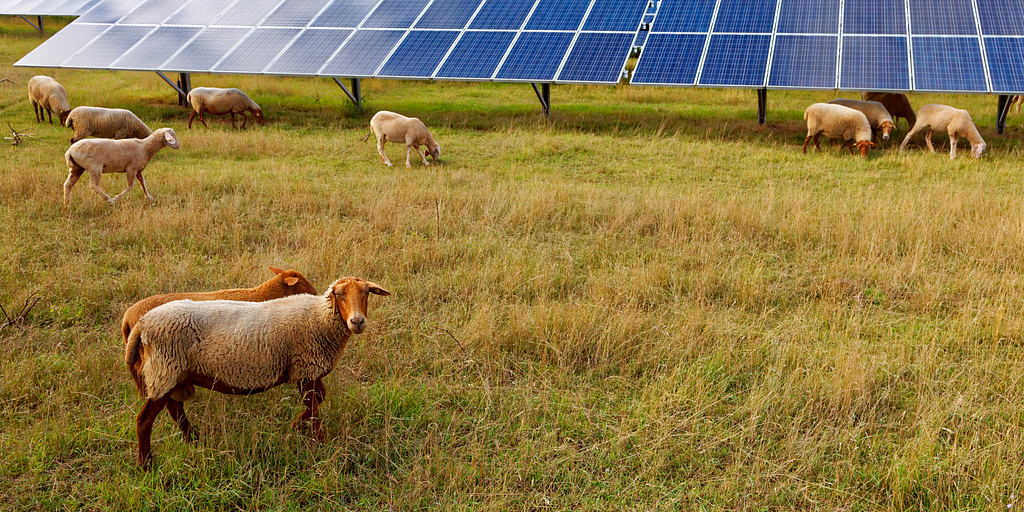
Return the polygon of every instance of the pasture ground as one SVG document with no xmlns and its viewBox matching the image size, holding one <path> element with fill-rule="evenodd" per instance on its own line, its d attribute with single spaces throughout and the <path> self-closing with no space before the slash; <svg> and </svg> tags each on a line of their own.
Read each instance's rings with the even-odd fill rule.
<svg viewBox="0 0 1024 512">
<path fill-rule="evenodd" d="M 912 96 L 913 104 L 945 103 L 969 109 L 990 146 L 981 161 L 923 153 L 921 138 L 902 156 L 894 150 L 906 130 L 865 160 L 833 148 L 801 155 L 804 107 L 834 97 L 832 92 L 770 92 L 768 126 L 757 126 L 754 91 L 621 87 L 554 86 L 552 119 L 546 123 L 529 85 L 365 81 L 366 111 L 360 115 L 330 80 L 194 75 L 194 85 L 239 86 L 265 108 L 269 125 L 235 132 L 223 118 L 191 131 L 171 89 L 152 73 L 20 69 L 11 64 L 44 40 L 22 20 L 0 18 L 0 76 L 17 81 L 0 83 L 0 121 L 44 139 L 0 144 L 0 304 L 13 316 L 30 297 L 41 297 L 19 325 L 0 328 L 0 509 L 389 510 L 1004 510 L 1015 505 L 1024 484 L 1024 316 L 1024 181 L 1021 176 L 1021 117 L 1011 114 L 1006 136 L 995 135 L 995 96 Z M 323 411 L 329 439 L 320 445 L 288 426 L 301 407 L 290 385 L 245 398 L 202 391 L 186 406 L 203 439 L 186 446 L 165 414 L 156 421 L 153 470 L 143 473 L 134 466 L 134 417 L 142 402 L 127 377 L 116 323 L 126 306 L 150 294 L 255 285 L 269 277 L 268 265 L 299 269 L 321 290 L 336 277 L 353 274 L 377 281 L 395 294 L 371 300 L 370 328 L 354 340 L 326 381 L 329 395 Z M 112 208 L 80 181 L 66 210 L 60 203 L 69 130 L 34 122 L 24 84 L 36 73 L 50 74 L 67 87 L 72 103 L 130 108 L 153 127 L 174 127 L 183 148 L 160 152 L 144 172 L 156 201 L 146 201 L 138 187 Z M 341 151 L 366 133 L 369 116 L 381 108 L 421 117 L 442 145 L 443 165 L 384 168 L 371 141 Z M 124 188 L 122 174 L 102 180 L 111 196 Z M 401 147 L 389 146 L 392 161 L 400 162 Z M 47 35 L 65 22 L 47 21 Z"/>
</svg>

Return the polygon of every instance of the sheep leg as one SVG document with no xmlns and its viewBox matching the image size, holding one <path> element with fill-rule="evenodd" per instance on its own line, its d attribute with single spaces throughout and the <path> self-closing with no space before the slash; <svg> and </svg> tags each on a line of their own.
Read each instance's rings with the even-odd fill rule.
<svg viewBox="0 0 1024 512">
<path fill-rule="evenodd" d="M 813 136 L 813 140 L 816 150 L 820 152 L 821 150 L 819 143 L 819 135 L 821 134 L 816 134 Z"/>
<path fill-rule="evenodd" d="M 39 108 L 37 103 L 33 101 L 32 104 L 34 110 L 35 118 L 38 125 L 40 121 L 39 114 Z"/>
<path fill-rule="evenodd" d="M 232 110 L 232 112 L 230 112 L 232 127 L 233 129 L 237 129 L 236 124 L 235 118 L 235 114 Z"/>
<path fill-rule="evenodd" d="M 138 414 L 137 419 L 138 459 L 138 465 L 146 467 L 151 460 L 151 436 L 153 423 L 160 411 L 164 409 L 170 399 L 169 395 L 156 400 L 148 399 Z"/>
<path fill-rule="evenodd" d="M 419 146 L 412 146 L 419 155 L 420 156 L 422 161 L 425 166 L 429 166 L 430 164 L 426 159 L 424 153 L 420 150 Z"/>
<path fill-rule="evenodd" d="M 802 151 L 805 155 L 806 153 L 807 146 L 812 137 L 813 136 L 808 135 L 805 139 Z"/>
<path fill-rule="evenodd" d="M 205 110 L 200 110 L 198 116 L 199 114 L 199 119 L 202 124 L 205 126 L 203 127 L 209 128 L 205 120 Z"/>
<path fill-rule="evenodd" d="M 950 158 L 955 159 L 956 157 L 958 138 L 954 133 L 951 132 L 949 133 L 951 150 L 950 153 Z"/>
<path fill-rule="evenodd" d="M 934 132 L 934 130 L 930 128 L 929 129 L 925 136 L 926 144 L 928 148 L 931 153 L 935 153 L 935 151 L 932 143 L 931 138 Z"/>
<path fill-rule="evenodd" d="M 188 122 L 188 128 L 191 129 L 193 121 L 193 120 L 197 114 L 198 113 L 194 110 L 193 110 L 189 117 Z"/>
<path fill-rule="evenodd" d="M 49 124 L 53 125 L 52 120 L 52 111 L 47 108 L 46 111 L 48 116 L 49 122 Z"/>
<path fill-rule="evenodd" d="M 242 121 L 240 128 L 244 128 L 246 126 L 247 120 L 247 116 L 246 111 L 242 111 L 240 114 Z"/>
<path fill-rule="evenodd" d="M 384 150 L 384 146 L 386 142 L 386 135 L 382 134 L 383 135 L 378 136 L 377 141 L 378 151 L 382 162 L 391 168 L 392 164 L 388 158 Z"/>
<path fill-rule="evenodd" d="M 903 141 L 900 146 L 899 151 L 902 152 L 910 140 L 912 136 L 925 127 L 923 126 L 919 127 L 915 125 L 908 133 L 905 137 Z M 929 140 L 929 146 L 930 144 L 930 138 Z"/>
<path fill-rule="evenodd" d="M 173 421 L 180 429 L 186 442 L 191 443 L 195 441 L 196 437 L 196 430 L 193 428 L 184 412 L 184 403 L 171 398 L 168 402 L 167 409 L 171 416 Z"/>
<path fill-rule="evenodd" d="M 70 168 L 68 177 L 63 186 L 64 194 L 64 204 L 66 207 L 69 203 L 71 190 L 80 178 L 84 172 L 84 168 Z"/>
<path fill-rule="evenodd" d="M 321 441 L 324 439 L 324 434 L 319 416 L 319 407 L 326 395 L 326 389 L 321 379 L 316 379 L 311 381 L 307 380 L 298 383 L 300 395 L 306 408 L 296 419 L 292 424 L 293 427 L 297 427 L 307 420 L 312 420 L 312 435 L 316 440 Z"/>
<path fill-rule="evenodd" d="M 137 178 L 144 192 L 147 199 L 151 200 L 155 199 L 150 195 L 146 186 L 142 171 L 137 172 Z"/>
<path fill-rule="evenodd" d="M 134 186 L 135 180 L 137 175 L 137 171 L 133 170 L 126 170 L 126 175 L 127 185 L 125 189 L 119 194 L 112 199 L 111 204 L 113 204 L 130 191 Z"/>
<path fill-rule="evenodd" d="M 91 189 L 111 205 L 115 204 L 116 200 L 107 195 L 100 185 L 102 169 L 93 170 L 89 169 L 90 179 L 89 185 Z"/>
</svg>

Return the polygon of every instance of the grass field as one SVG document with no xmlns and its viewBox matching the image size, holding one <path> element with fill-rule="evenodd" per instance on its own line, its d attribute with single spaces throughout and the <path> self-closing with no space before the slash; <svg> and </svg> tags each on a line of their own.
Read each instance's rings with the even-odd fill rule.
<svg viewBox="0 0 1024 512">
<path fill-rule="evenodd" d="M 948 138 L 937 135 L 941 154 L 925 154 L 919 137 L 904 155 L 895 151 L 907 128 L 865 160 L 832 147 L 802 155 L 804 107 L 834 92 L 770 92 L 767 126 L 758 126 L 754 91 L 554 85 L 549 122 L 528 85 L 365 81 L 361 114 L 328 79 L 193 75 L 194 86 L 239 86 L 265 108 L 268 126 L 234 131 L 224 117 L 191 131 L 171 89 L 153 73 L 21 69 L 11 65 L 44 39 L 18 18 L 0 17 L 0 79 L 0 123 L 41 138 L 0 144 L 0 305 L 13 316 L 33 297 L 41 297 L 19 325 L 0 328 L 0 509 L 397 510 L 1007 510 L 1024 491 L 1024 251 L 1024 181 L 1021 177 L 1021 116 L 1011 115 L 1005 136 L 995 134 L 995 96 L 910 96 L 915 106 L 942 102 L 970 110 L 989 146 L 982 160 L 948 158 Z M 302 407 L 292 385 L 245 398 L 201 391 L 186 406 L 202 440 L 187 446 L 166 414 L 157 419 L 152 470 L 135 467 L 135 416 L 142 402 L 128 377 L 117 327 L 123 309 L 149 294 L 257 285 L 270 276 L 267 265 L 299 269 L 322 291 L 334 278 L 353 274 L 378 282 L 394 295 L 371 298 L 370 327 L 353 340 L 329 378 L 323 416 L 329 439 L 320 445 L 288 425 Z M 175 128 L 182 149 L 160 151 L 146 170 L 152 203 L 137 188 L 111 208 L 80 181 L 66 209 L 60 202 L 70 130 L 34 122 L 24 84 L 39 72 L 63 82 L 74 104 L 130 108 L 153 127 Z M 423 118 L 442 146 L 442 165 L 385 168 L 372 142 L 358 143 L 373 112 L 384 108 Z M 122 174 L 102 180 L 111 196 L 124 188 Z M 392 144 L 388 152 L 397 164 L 404 149 Z"/>
</svg>

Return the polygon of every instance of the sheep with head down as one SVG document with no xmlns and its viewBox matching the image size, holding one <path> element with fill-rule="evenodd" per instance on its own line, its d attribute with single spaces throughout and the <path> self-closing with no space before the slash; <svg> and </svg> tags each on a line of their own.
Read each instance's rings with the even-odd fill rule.
<svg viewBox="0 0 1024 512">
<path fill-rule="evenodd" d="M 38 75 L 30 79 L 28 83 L 28 94 L 35 113 L 37 125 L 43 120 L 46 114 L 52 126 L 52 113 L 57 111 L 59 123 L 63 126 L 71 111 L 67 93 L 64 87 L 50 76 Z"/>
<path fill-rule="evenodd" d="M 425 166 L 430 166 L 419 146 L 425 146 L 429 155 L 437 162 L 440 157 L 440 146 L 433 138 L 431 133 L 424 123 L 417 118 L 412 118 L 388 111 L 379 111 L 372 118 L 370 122 L 371 131 L 376 137 L 378 150 L 381 161 L 389 167 L 393 165 L 384 151 L 385 142 L 405 143 L 407 150 L 406 166 L 411 167 L 410 159 L 412 150 L 417 152 Z"/>
<path fill-rule="evenodd" d="M 246 112 L 251 112 L 255 120 L 261 125 L 265 124 L 264 114 L 259 105 L 243 92 L 236 88 L 225 88 L 199 87 L 190 90 L 186 97 L 187 102 L 193 107 L 193 111 L 190 115 L 188 121 L 188 128 L 192 127 L 193 119 L 198 115 L 199 120 L 205 127 L 209 128 L 205 120 L 205 114 L 218 115 L 231 114 L 232 128 L 236 128 L 235 123 L 235 115 L 240 113 L 242 120 L 241 128 L 245 127 L 247 120 Z"/>
<path fill-rule="evenodd" d="M 820 151 L 820 146 L 818 140 L 819 135 L 823 134 L 833 139 L 840 138 L 844 140 L 843 148 L 849 145 L 852 155 L 854 144 L 859 148 L 862 156 L 866 157 L 869 148 L 875 146 L 871 139 L 872 133 L 868 120 L 862 112 L 842 105 L 821 103 L 814 103 L 805 110 L 804 118 L 807 122 L 808 131 L 803 146 L 803 150 L 805 154 L 808 143 L 813 139 L 816 149 Z"/>
<path fill-rule="evenodd" d="M 970 142 L 972 156 L 977 159 L 987 146 L 980 134 L 967 110 L 959 109 L 950 106 L 935 104 L 929 104 L 921 107 L 918 112 L 916 122 L 901 144 L 899 149 L 901 153 L 914 134 L 926 128 L 928 129 L 925 136 L 926 144 L 930 152 L 935 153 L 931 138 L 936 130 L 947 131 L 950 139 L 950 159 L 956 158 L 958 139 L 965 136 Z"/>
<path fill-rule="evenodd" d="M 311 420 L 313 437 L 321 441 L 324 437 L 318 410 L 327 392 L 321 380 L 332 371 L 350 336 L 362 333 L 367 325 L 367 299 L 370 293 L 385 296 L 391 293 L 374 283 L 355 277 L 336 279 L 321 296 L 301 294 L 263 302 L 177 300 L 154 308 L 142 317 L 131 332 L 125 350 L 125 361 L 132 379 L 146 400 L 136 419 L 139 465 L 146 465 L 150 459 L 152 425 L 158 414 L 166 407 L 188 442 L 195 438 L 195 432 L 184 413 L 183 403 L 192 397 L 197 386 L 228 394 L 253 394 L 287 383 L 296 383 L 305 408 L 292 425 Z"/>
</svg>

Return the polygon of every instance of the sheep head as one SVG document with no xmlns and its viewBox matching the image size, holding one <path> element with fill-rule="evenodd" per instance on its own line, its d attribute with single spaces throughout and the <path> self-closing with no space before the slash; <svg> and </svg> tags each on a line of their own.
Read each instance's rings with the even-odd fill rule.
<svg viewBox="0 0 1024 512">
<path fill-rule="evenodd" d="M 435 162 L 439 161 L 440 157 L 440 149 L 441 151 L 440 145 L 435 142 L 432 146 L 428 146 L 428 150 L 429 154 Z"/>
<path fill-rule="evenodd" d="M 153 133 L 160 133 L 160 136 L 163 140 L 164 145 L 172 148 L 173 149 L 179 149 L 180 145 L 179 141 L 173 129 L 169 128 L 162 128 Z"/>
<path fill-rule="evenodd" d="M 285 291 L 287 295 L 307 294 L 316 295 L 317 293 L 315 289 L 309 281 L 299 272 L 291 269 L 285 270 L 272 266 L 268 268 L 275 274 L 280 277 L 286 287 Z"/>
<path fill-rule="evenodd" d="M 869 149 L 875 146 L 874 142 L 868 141 L 857 141 L 855 145 L 859 148 L 862 157 L 866 157 Z"/>
<path fill-rule="evenodd" d="M 253 109 L 252 112 L 254 119 L 261 125 L 265 125 L 265 118 L 263 113 L 261 109 Z"/>
<path fill-rule="evenodd" d="M 59 111 L 58 114 L 59 119 L 62 126 L 65 126 L 71 110 L 65 110 L 63 111 Z"/>
<path fill-rule="evenodd" d="M 347 328 L 354 334 L 361 334 L 367 325 L 367 300 L 370 293 L 387 296 L 391 293 L 376 284 L 357 277 L 345 277 L 334 282 L 327 293 L 331 301 L 334 312 L 345 320 Z"/>
<path fill-rule="evenodd" d="M 983 142 L 976 145 L 972 145 L 971 152 L 972 156 L 977 159 L 981 157 L 982 152 L 987 148 L 987 144 Z"/>
<path fill-rule="evenodd" d="M 889 121 L 883 121 L 880 127 L 882 131 L 883 135 L 883 139 L 888 140 L 891 130 L 895 129 L 894 123 Z"/>
</svg>

